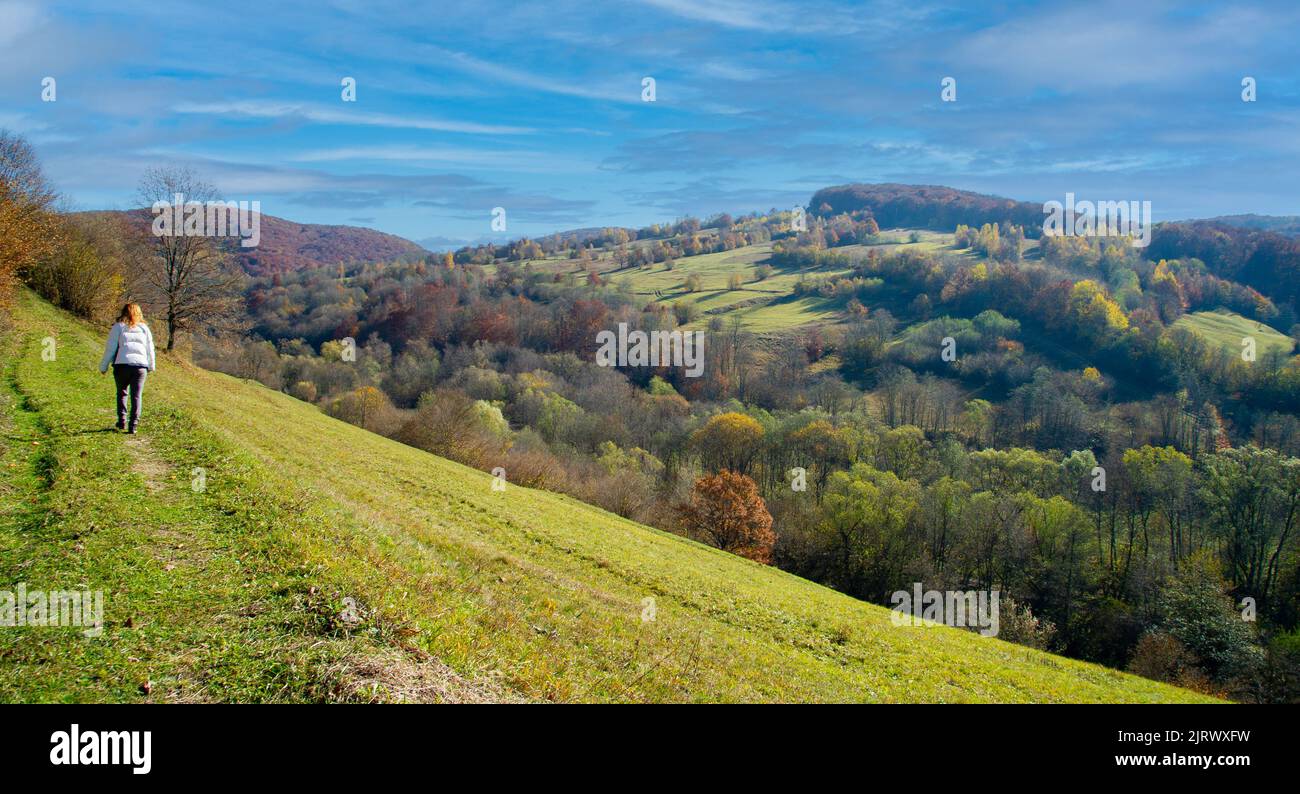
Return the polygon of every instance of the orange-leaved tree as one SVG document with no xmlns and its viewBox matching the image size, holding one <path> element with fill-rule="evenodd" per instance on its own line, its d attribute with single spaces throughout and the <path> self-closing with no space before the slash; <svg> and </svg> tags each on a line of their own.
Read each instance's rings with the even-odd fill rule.
<svg viewBox="0 0 1300 794">
<path fill-rule="evenodd" d="M 29 143 L 21 137 L 0 128 L 0 306 L 6 301 L 15 273 L 22 273 L 59 249 L 61 240 L 54 206 L 56 194 L 45 178 L 35 153 Z"/>
<path fill-rule="evenodd" d="M 718 548 L 761 563 L 769 564 L 776 538 L 772 530 L 772 519 L 754 481 L 745 475 L 725 470 L 717 474 L 697 479 L 693 486 L 690 501 L 677 507 L 677 512 L 688 534 Z"/>
</svg>

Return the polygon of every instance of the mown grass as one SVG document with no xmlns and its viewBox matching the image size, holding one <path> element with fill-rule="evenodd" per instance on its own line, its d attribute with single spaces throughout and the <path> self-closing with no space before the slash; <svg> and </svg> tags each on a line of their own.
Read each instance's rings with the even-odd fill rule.
<svg viewBox="0 0 1300 794">
<path fill-rule="evenodd" d="M 621 268 L 603 259 L 597 269 L 610 284 L 625 285 L 645 303 L 658 303 L 669 306 L 679 302 L 695 306 L 699 318 L 685 328 L 702 328 L 711 318 L 739 316 L 747 329 L 761 333 L 775 332 L 816 323 L 838 321 L 840 312 L 824 300 L 793 300 L 793 288 L 802 277 L 822 278 L 846 272 L 846 269 L 824 269 L 813 271 L 779 270 L 759 281 L 758 268 L 768 262 L 772 247 L 770 242 L 731 250 L 677 259 L 670 271 L 663 262 L 640 268 Z M 534 261 L 532 265 L 549 272 L 573 272 L 580 267 L 574 260 L 559 258 Z M 730 288 L 729 281 L 733 273 L 741 276 L 741 285 L 735 289 Z M 699 278 L 696 290 L 688 291 L 686 284 L 691 275 Z M 772 304 L 771 311 L 764 311 L 767 304 Z"/>
<path fill-rule="evenodd" d="M 0 629 L 0 700 L 136 700 L 143 680 L 154 681 L 150 698 L 231 700 L 458 699 L 469 690 L 481 697 L 579 701 L 1190 701 L 1205 699 L 1191 692 L 954 629 L 893 627 L 888 612 L 792 576 L 614 516 L 563 496 L 516 487 L 494 492 L 490 476 L 342 424 L 283 394 L 166 358 L 148 384 L 143 446 L 102 430 L 111 423 L 111 388 L 93 371 L 99 339 L 27 293 L 20 303 L 7 398 L 0 582 L 38 582 L 105 590 L 107 625 L 100 638 L 85 638 L 72 629 Z M 362 620 L 355 628 L 340 625 L 341 598 L 355 598 Z M 57 362 L 41 361 L 39 339 L 52 333 L 59 341 Z M 439 687 L 403 687 L 432 667 L 443 672 Z M 189 487 L 194 467 L 206 469 L 206 491 Z"/>
<path fill-rule="evenodd" d="M 1243 352 L 1242 339 L 1249 337 L 1255 338 L 1257 359 L 1274 350 L 1290 355 L 1296 345 L 1291 338 L 1271 327 L 1224 309 L 1211 311 L 1201 311 L 1184 315 L 1175 322 L 1175 327 L 1187 328 L 1202 336 L 1215 345 L 1235 356 Z"/>
<path fill-rule="evenodd" d="M 729 313 L 741 318 L 743 327 L 755 333 L 773 333 L 814 324 L 824 325 L 837 323 L 843 316 L 842 305 L 833 301 L 813 296 L 796 297 L 792 296 L 749 307 L 738 307 Z"/>
</svg>

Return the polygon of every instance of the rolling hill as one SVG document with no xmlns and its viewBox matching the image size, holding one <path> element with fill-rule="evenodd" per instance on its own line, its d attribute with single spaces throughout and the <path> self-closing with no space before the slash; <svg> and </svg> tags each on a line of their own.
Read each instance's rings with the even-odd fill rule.
<svg viewBox="0 0 1300 794">
<path fill-rule="evenodd" d="M 313 266 L 373 262 L 409 261 L 424 257 L 428 252 L 416 243 L 397 236 L 361 227 L 338 225 L 303 224 L 263 214 L 261 221 L 261 243 L 254 249 L 231 248 L 233 254 L 247 273 L 258 275 Z"/>
<path fill-rule="evenodd" d="M 888 611 L 776 570 L 634 523 L 562 496 L 510 485 L 494 491 L 492 477 L 328 418 L 311 404 L 165 356 L 148 384 L 142 434 L 131 438 L 112 432 L 111 386 L 95 371 L 101 334 L 24 291 L 4 346 L 5 376 L 0 387 L 0 494 L 0 579 L 48 588 L 104 590 L 104 635 L 88 639 L 74 628 L 23 628 L 0 631 L 0 701 L 482 701 L 1202 701 L 1192 692 L 955 629 L 893 627 Z"/>
<path fill-rule="evenodd" d="M 320 266 L 377 262 L 415 261 L 430 253 L 418 244 L 397 236 L 362 227 L 299 223 L 262 213 L 260 221 L 260 244 L 254 248 L 243 248 L 234 240 L 226 240 L 225 249 L 244 272 L 254 276 L 262 276 Z M 86 214 L 115 216 L 132 223 L 136 229 L 147 232 L 153 217 L 145 210 L 130 211 L 105 211 Z"/>
<path fill-rule="evenodd" d="M 909 227 L 951 230 L 959 223 L 975 226 L 1006 221 L 1023 226 L 1031 237 L 1036 237 L 1044 218 L 1041 203 L 1025 202 L 946 187 L 887 183 L 855 184 L 821 188 L 811 198 L 808 207 L 814 214 L 827 215 L 864 210 L 870 211 L 880 227 Z"/>
<path fill-rule="evenodd" d="M 1204 220 L 1208 223 L 1225 225 L 1272 232 L 1293 238 L 1300 237 L 1300 216 L 1291 215 L 1283 216 L 1278 216 L 1250 214 L 1220 216 Z"/>
</svg>

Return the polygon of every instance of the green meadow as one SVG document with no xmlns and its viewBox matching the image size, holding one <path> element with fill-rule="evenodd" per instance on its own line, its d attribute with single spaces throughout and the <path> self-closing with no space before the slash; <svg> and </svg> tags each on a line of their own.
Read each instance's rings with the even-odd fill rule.
<svg viewBox="0 0 1300 794">
<path fill-rule="evenodd" d="M 1296 345 L 1291 338 L 1273 328 L 1230 311 L 1222 310 L 1202 311 L 1184 315 L 1175 322 L 1174 326 L 1191 330 L 1234 355 L 1238 355 L 1243 351 L 1242 340 L 1252 336 L 1256 343 L 1256 356 L 1261 357 L 1274 349 L 1290 355 Z"/>
</svg>

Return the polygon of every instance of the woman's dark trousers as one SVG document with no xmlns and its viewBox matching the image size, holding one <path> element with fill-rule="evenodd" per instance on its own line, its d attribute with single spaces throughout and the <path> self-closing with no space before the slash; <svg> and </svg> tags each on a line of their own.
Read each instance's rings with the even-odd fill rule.
<svg viewBox="0 0 1300 794">
<path fill-rule="evenodd" d="M 148 372 L 148 368 L 129 365 L 115 364 L 113 370 L 117 393 L 117 422 L 119 427 L 126 426 L 128 394 L 130 399 L 129 429 L 135 429 L 141 414 L 143 388 Z"/>
</svg>

